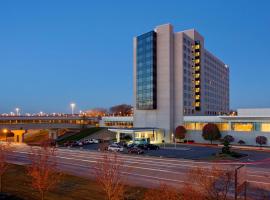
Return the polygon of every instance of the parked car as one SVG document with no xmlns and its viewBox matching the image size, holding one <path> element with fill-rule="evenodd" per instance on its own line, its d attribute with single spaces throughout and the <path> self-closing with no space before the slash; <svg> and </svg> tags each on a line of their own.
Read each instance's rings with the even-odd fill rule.
<svg viewBox="0 0 270 200">
<path fill-rule="evenodd" d="M 94 144 L 98 144 L 99 142 L 99 140 L 95 139 L 90 139 L 92 140 Z"/>
<path fill-rule="evenodd" d="M 144 150 L 146 150 L 145 145 L 143 144 L 139 144 L 135 146 L 138 148 Z"/>
<path fill-rule="evenodd" d="M 87 139 L 83 141 L 85 142 L 83 143 L 88 144 L 92 144 L 94 142 L 90 139 Z"/>
<path fill-rule="evenodd" d="M 93 139 L 87 139 L 83 142 L 85 142 L 85 144 L 94 144 L 92 143 L 97 144 L 99 143 L 99 140 Z"/>
<path fill-rule="evenodd" d="M 133 147 L 129 149 L 128 152 L 128 153 L 133 154 L 142 154 L 145 152 L 141 149 L 136 147 Z"/>
<path fill-rule="evenodd" d="M 66 147 L 71 146 L 71 144 L 74 142 L 68 141 L 64 143 L 65 148 Z"/>
<path fill-rule="evenodd" d="M 128 146 L 127 142 L 123 141 L 118 142 L 120 143 L 116 143 L 121 146 L 126 147 Z"/>
<path fill-rule="evenodd" d="M 137 145 L 134 143 L 130 143 L 132 144 L 128 144 L 127 147 L 129 149 L 135 147 Z"/>
<path fill-rule="evenodd" d="M 146 144 L 144 147 L 145 149 L 150 150 L 158 150 L 160 147 L 156 145 L 152 144 Z"/>
<path fill-rule="evenodd" d="M 110 146 L 109 144 L 108 151 L 112 151 L 123 152 L 124 148 L 121 146 L 117 144 L 111 144 Z"/>
<path fill-rule="evenodd" d="M 72 147 L 79 146 L 79 143 L 75 141 L 70 141 L 68 145 L 68 146 Z"/>
<path fill-rule="evenodd" d="M 76 142 L 78 146 L 83 146 L 85 144 L 81 141 L 78 141 Z"/>
</svg>

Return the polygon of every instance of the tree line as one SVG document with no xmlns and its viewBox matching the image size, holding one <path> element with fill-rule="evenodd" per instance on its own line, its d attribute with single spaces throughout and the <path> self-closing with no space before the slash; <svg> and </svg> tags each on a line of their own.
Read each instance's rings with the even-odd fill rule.
<svg viewBox="0 0 270 200">
<path fill-rule="evenodd" d="M 131 116 L 133 113 L 133 107 L 131 105 L 125 104 L 119 104 L 121 105 L 116 105 L 109 108 L 95 108 L 85 111 L 85 113 L 87 116 L 94 117 L 100 117 L 109 115 L 120 116 Z"/>
</svg>

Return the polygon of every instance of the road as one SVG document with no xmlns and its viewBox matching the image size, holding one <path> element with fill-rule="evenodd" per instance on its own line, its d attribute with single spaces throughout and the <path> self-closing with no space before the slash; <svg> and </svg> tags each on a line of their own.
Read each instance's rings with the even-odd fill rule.
<svg viewBox="0 0 270 200">
<path fill-rule="evenodd" d="M 118 157 L 124 164 L 123 173 L 128 176 L 127 183 L 129 184 L 147 187 L 153 187 L 157 186 L 162 182 L 176 186 L 180 186 L 188 182 L 187 178 L 187 173 L 192 169 L 198 167 L 209 167 L 213 165 L 213 162 L 197 161 L 182 159 L 161 158 L 148 156 L 127 155 L 118 153 Z M 57 156 L 59 168 L 63 171 L 75 175 L 85 177 L 94 178 L 94 173 L 93 168 L 98 161 L 102 160 L 103 154 L 96 151 L 83 151 L 72 149 L 57 149 Z M 239 166 L 242 164 L 246 164 L 246 178 L 250 186 L 259 188 L 270 191 L 270 168 L 261 167 L 261 166 L 270 165 L 270 159 L 265 159 L 254 162 L 240 162 L 240 161 L 232 163 L 231 162 L 215 163 L 215 165 L 223 167 L 234 167 Z M 16 145 L 13 151 L 8 158 L 9 162 L 17 164 L 28 164 L 29 160 L 30 148 L 25 145 Z"/>
</svg>

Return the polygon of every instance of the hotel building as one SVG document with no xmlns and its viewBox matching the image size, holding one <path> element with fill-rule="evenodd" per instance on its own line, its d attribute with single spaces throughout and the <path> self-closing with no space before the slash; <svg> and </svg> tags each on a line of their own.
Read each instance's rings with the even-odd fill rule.
<svg viewBox="0 0 270 200">
<path fill-rule="evenodd" d="M 173 26 L 169 24 L 165 24 L 157 27 L 153 30 L 138 36 L 134 38 L 134 45 L 133 49 L 134 53 L 134 79 L 134 128 L 152 127 L 163 131 L 162 135 L 166 142 L 172 141 L 172 134 L 177 126 L 183 124 L 183 116 L 202 116 L 221 115 L 229 112 L 229 68 L 222 61 L 205 49 L 204 40 L 203 36 L 193 29 L 178 32 L 174 32 Z"/>
</svg>

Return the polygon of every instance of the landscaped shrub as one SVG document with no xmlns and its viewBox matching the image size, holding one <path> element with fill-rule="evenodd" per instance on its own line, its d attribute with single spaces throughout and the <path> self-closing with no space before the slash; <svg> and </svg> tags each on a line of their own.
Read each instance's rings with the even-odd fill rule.
<svg viewBox="0 0 270 200">
<path fill-rule="evenodd" d="M 260 145 L 260 146 L 268 144 L 267 143 L 267 138 L 264 136 L 257 136 L 256 139 L 256 143 Z"/>
<path fill-rule="evenodd" d="M 226 141 L 230 143 L 234 142 L 234 137 L 230 135 L 227 135 L 224 137 L 224 141 Z"/>
<path fill-rule="evenodd" d="M 175 131 L 175 138 L 180 139 L 184 139 L 186 135 L 187 130 L 186 129 L 184 126 L 178 126 Z"/>
<path fill-rule="evenodd" d="M 202 136 L 205 140 L 209 140 L 211 143 L 211 145 L 213 141 L 216 140 L 220 139 L 221 138 L 221 134 L 217 126 L 217 125 L 210 123 L 206 124 L 203 128 Z"/>
<path fill-rule="evenodd" d="M 241 140 L 240 141 L 239 139 L 238 144 L 243 145 L 245 144 L 245 141 Z"/>
</svg>

